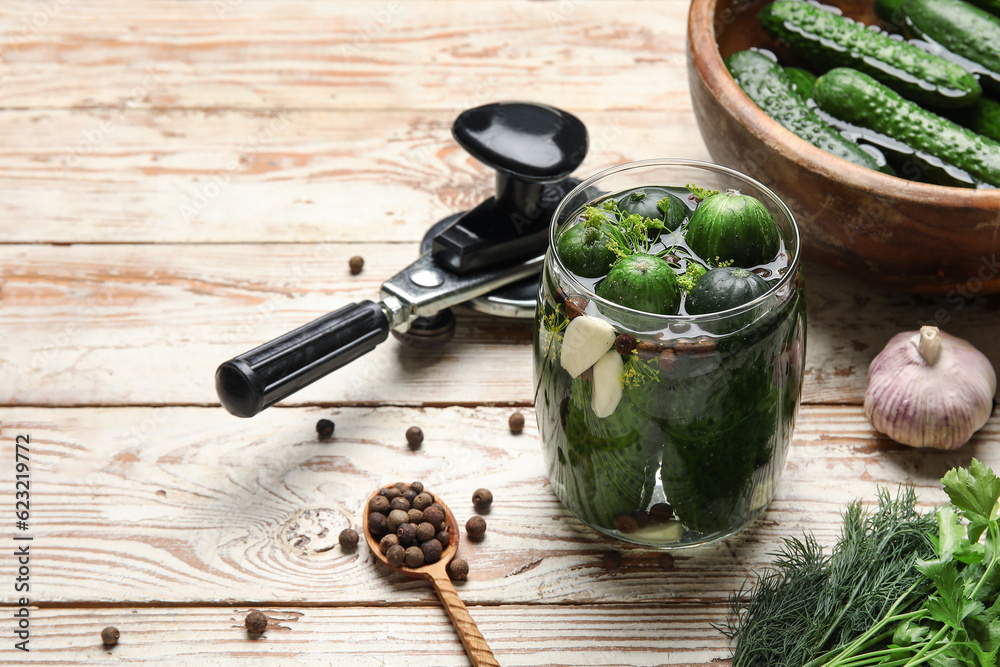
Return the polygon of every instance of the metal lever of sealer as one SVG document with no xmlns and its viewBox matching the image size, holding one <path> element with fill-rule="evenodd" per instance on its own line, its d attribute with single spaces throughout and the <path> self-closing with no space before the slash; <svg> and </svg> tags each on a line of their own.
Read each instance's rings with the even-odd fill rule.
<svg viewBox="0 0 1000 667">
<path fill-rule="evenodd" d="M 524 103 L 498 103 L 464 111 L 453 124 L 453 136 L 469 153 L 497 171 L 497 194 L 461 216 L 434 238 L 432 250 L 382 285 L 380 302 L 365 301 L 343 307 L 220 365 L 216 372 L 216 391 L 223 406 L 235 416 L 250 417 L 366 353 L 385 340 L 391 330 L 405 333 L 415 321 L 540 272 L 547 240 L 547 228 L 556 204 L 573 187 L 568 176 L 582 162 L 587 150 L 586 128 L 575 116 L 549 106 Z"/>
</svg>

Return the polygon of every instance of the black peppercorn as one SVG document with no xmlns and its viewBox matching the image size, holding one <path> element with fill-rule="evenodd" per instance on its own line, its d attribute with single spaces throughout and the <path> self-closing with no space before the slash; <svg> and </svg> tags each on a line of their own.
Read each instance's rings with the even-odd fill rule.
<svg viewBox="0 0 1000 667">
<path fill-rule="evenodd" d="M 456 557 L 447 564 L 446 571 L 450 579 L 455 580 L 466 580 L 469 571 L 469 567 L 467 561 L 461 557 Z"/>
<path fill-rule="evenodd" d="M 431 506 L 434 502 L 434 497 L 430 494 L 425 492 L 421 492 L 412 500 L 412 507 L 420 510 L 424 510 Z"/>
<path fill-rule="evenodd" d="M 112 626 L 104 628 L 101 632 L 101 637 L 103 644 L 107 647 L 112 647 L 116 645 L 120 637 L 120 633 L 118 629 Z"/>
<path fill-rule="evenodd" d="M 406 439 L 410 448 L 414 450 L 420 448 L 424 438 L 424 434 L 420 428 L 416 426 L 411 426 L 406 432 Z"/>
<path fill-rule="evenodd" d="M 356 275 L 360 274 L 363 269 L 364 263 L 363 257 L 359 256 L 352 256 L 349 261 L 349 268 L 352 275 Z"/>
<path fill-rule="evenodd" d="M 422 482 L 418 481 L 415 481 L 410 484 L 410 488 L 418 494 L 424 492 L 424 486 Z"/>
<path fill-rule="evenodd" d="M 436 535 L 436 539 L 441 543 L 443 547 L 447 547 L 450 542 L 450 534 L 447 529 L 439 531 Z"/>
<path fill-rule="evenodd" d="M 389 514 L 386 520 L 386 532 L 396 532 L 401 524 L 408 522 L 408 513 L 402 510 L 392 510 Z"/>
<path fill-rule="evenodd" d="M 341 548 L 347 550 L 352 550 L 356 548 L 359 542 L 359 535 L 353 528 L 347 528 L 340 533 L 338 538 Z"/>
<path fill-rule="evenodd" d="M 410 547 L 417 543 L 417 526 L 411 523 L 403 523 L 398 528 L 396 533 L 399 539 L 400 544 L 405 547 Z"/>
<path fill-rule="evenodd" d="M 423 522 L 416 526 L 416 539 L 421 542 L 434 538 L 437 531 L 434 525 L 427 522 Z"/>
<path fill-rule="evenodd" d="M 424 554 L 420 547 L 412 546 L 405 550 L 404 562 L 407 567 L 414 568 L 421 567 L 424 563 Z"/>
<path fill-rule="evenodd" d="M 522 432 L 525 422 L 523 414 L 517 411 L 510 415 L 508 422 L 510 432 L 516 434 Z"/>
<path fill-rule="evenodd" d="M 636 520 L 633 516 L 623 514 L 616 517 L 613 523 L 615 528 L 622 533 L 630 533 L 635 532 L 638 528 L 638 524 Z"/>
<path fill-rule="evenodd" d="M 440 530 L 443 526 L 445 522 L 445 514 L 440 505 L 433 504 L 422 512 L 424 521 L 429 523 L 436 528 Z"/>
<path fill-rule="evenodd" d="M 623 558 L 621 553 L 617 551 L 610 551 L 605 553 L 602 559 L 602 566 L 609 571 L 617 571 L 621 566 Z"/>
<path fill-rule="evenodd" d="M 249 612 L 245 619 L 245 626 L 248 632 L 252 634 L 260 634 L 265 631 L 268 623 L 268 620 L 265 614 L 258 610 L 254 609 Z"/>
<path fill-rule="evenodd" d="M 387 514 L 390 509 L 390 501 L 385 496 L 377 495 L 370 500 L 369 505 L 369 510 L 372 512 L 377 512 Z"/>
<path fill-rule="evenodd" d="M 440 560 L 443 550 L 442 544 L 436 539 L 432 538 L 422 543 L 420 546 L 421 551 L 423 552 L 424 562 L 428 564 L 434 563 Z"/>
<path fill-rule="evenodd" d="M 395 544 L 388 548 L 385 555 L 388 563 L 394 567 L 399 567 L 403 564 L 405 557 L 405 550 L 400 544 Z"/>
<path fill-rule="evenodd" d="M 393 546 L 399 545 L 400 543 L 398 536 L 393 532 L 382 537 L 379 543 L 379 547 L 380 551 L 383 555 L 387 555 L 388 550 Z"/>
<path fill-rule="evenodd" d="M 325 419 L 319 419 L 316 425 L 316 430 L 320 439 L 326 439 L 332 436 L 336 425 L 331 420 Z"/>
<path fill-rule="evenodd" d="M 489 509 L 493 501 L 493 494 L 488 489 L 480 488 L 473 492 L 472 501 L 478 511 L 483 511 Z"/>
<path fill-rule="evenodd" d="M 390 510 L 401 510 L 407 513 L 411 507 L 411 502 L 401 496 L 394 498 L 390 501 Z"/>
<path fill-rule="evenodd" d="M 476 515 L 471 517 L 466 524 L 466 530 L 471 540 L 477 541 L 483 539 L 487 526 L 486 521 L 480 516 Z"/>
<path fill-rule="evenodd" d="M 387 519 L 386 515 L 376 512 L 369 513 L 368 522 L 368 529 L 373 537 L 379 537 L 387 533 Z"/>
<path fill-rule="evenodd" d="M 419 524 L 423 522 L 423 512 L 420 510 L 411 508 L 408 512 L 408 523 Z"/>
</svg>

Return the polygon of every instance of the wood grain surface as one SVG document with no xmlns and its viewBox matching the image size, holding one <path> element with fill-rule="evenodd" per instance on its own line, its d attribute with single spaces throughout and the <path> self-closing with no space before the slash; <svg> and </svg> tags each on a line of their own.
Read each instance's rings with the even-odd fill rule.
<svg viewBox="0 0 1000 667">
<path fill-rule="evenodd" d="M 810 531 L 825 545 L 834 541 L 845 504 L 910 481 L 927 509 L 944 499 L 937 478 L 975 456 L 1000 467 L 1000 420 L 995 416 L 970 444 L 955 452 L 919 451 L 897 445 L 871 430 L 860 407 L 870 361 L 893 333 L 931 322 L 968 339 L 1000 364 L 1000 312 L 968 282 L 939 299 L 893 293 L 807 263 L 808 337 L 804 403 L 777 496 L 763 517 L 739 537 L 663 559 L 661 553 L 615 542 L 590 530 L 565 510 L 548 487 L 534 419 L 529 324 L 459 310 L 456 338 L 446 348 L 416 353 L 391 339 L 376 351 L 251 420 L 238 420 L 218 407 L 211 378 L 218 363 L 348 302 L 377 298 L 380 284 L 414 259 L 428 225 L 491 194 L 492 173 L 454 145 L 449 126 L 460 109 L 494 100 L 525 99 L 551 103 L 577 114 L 588 126 L 592 146 L 579 175 L 631 160 L 659 157 L 708 158 L 691 109 L 684 64 L 686 2 L 679 0 L 330 1 L 268 0 L 11 1 L 0 5 L 0 452 L 12 462 L 16 435 L 31 435 L 31 653 L 13 650 L 13 527 L 0 533 L 0 664 L 459 666 L 469 661 L 431 586 L 377 565 L 365 545 L 347 553 L 336 543 L 340 529 L 360 525 L 363 500 L 382 483 L 421 478 L 441 493 L 464 525 L 476 487 L 489 487 L 495 495 L 486 541 L 460 545 L 472 571 L 457 590 L 501 665 L 706 666 L 726 663 L 730 650 L 722 633 L 731 592 L 767 564 L 785 537 Z M 252 606 L 271 618 L 264 636 L 249 638 L 242 621 Z M 421 425 L 427 437 L 419 452 L 408 450 L 403 433 L 409 425 Z M 120 645 L 103 649 L 98 632 L 109 624 L 121 629 Z M 314 424 L 323 416 L 337 422 L 334 438 L 318 441 Z M 510 434 L 506 419 L 517 408 L 527 417 L 523 434 Z M 366 259 L 363 273 L 350 276 L 346 261 L 355 254 Z M 0 483 L 1 506 L 13 509 L 14 487 Z M 619 568 L 604 565 L 611 551 L 622 554 Z"/>
</svg>

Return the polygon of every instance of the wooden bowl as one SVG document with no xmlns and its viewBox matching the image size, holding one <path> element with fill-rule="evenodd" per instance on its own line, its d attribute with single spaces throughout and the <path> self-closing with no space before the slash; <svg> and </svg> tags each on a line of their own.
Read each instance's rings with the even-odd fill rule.
<svg viewBox="0 0 1000 667">
<path fill-rule="evenodd" d="M 863 168 L 831 155 L 796 137 L 760 110 L 739 88 L 722 61 L 733 52 L 752 47 L 766 48 L 776 53 L 783 64 L 798 64 L 763 32 L 756 17 L 768 0 L 693 0 L 689 13 L 688 36 L 688 75 L 694 110 L 703 139 L 714 161 L 754 177 L 775 191 L 791 209 L 799 226 L 806 256 L 860 278 L 889 287 L 913 292 L 943 294 L 1000 292 L 1000 265 L 997 251 L 1000 240 L 1000 190 L 978 190 L 917 183 Z M 840 8 L 846 16 L 871 24 L 876 22 L 871 0 L 828 2 Z"/>
</svg>

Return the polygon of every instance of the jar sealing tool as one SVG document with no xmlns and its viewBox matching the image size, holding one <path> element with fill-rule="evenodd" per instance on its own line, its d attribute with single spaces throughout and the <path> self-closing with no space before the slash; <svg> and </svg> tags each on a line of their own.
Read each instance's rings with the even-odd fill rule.
<svg viewBox="0 0 1000 667">
<path fill-rule="evenodd" d="M 446 343 L 454 335 L 455 321 L 449 307 L 465 303 L 480 311 L 507 317 L 532 317 L 537 278 L 542 267 L 552 213 L 564 196 L 580 182 L 568 176 L 582 163 L 588 148 L 587 129 L 577 117 L 553 107 L 531 103 L 504 101 L 466 110 L 458 116 L 451 129 L 456 142 L 474 157 L 496 171 L 496 193 L 471 210 L 450 216 L 433 226 L 422 246 L 423 256 L 382 285 L 379 303 L 368 300 L 346 306 L 221 364 L 215 374 L 216 391 L 223 406 L 234 415 L 248 418 L 377 347 L 391 332 L 407 346 L 430 347 Z"/>
</svg>

